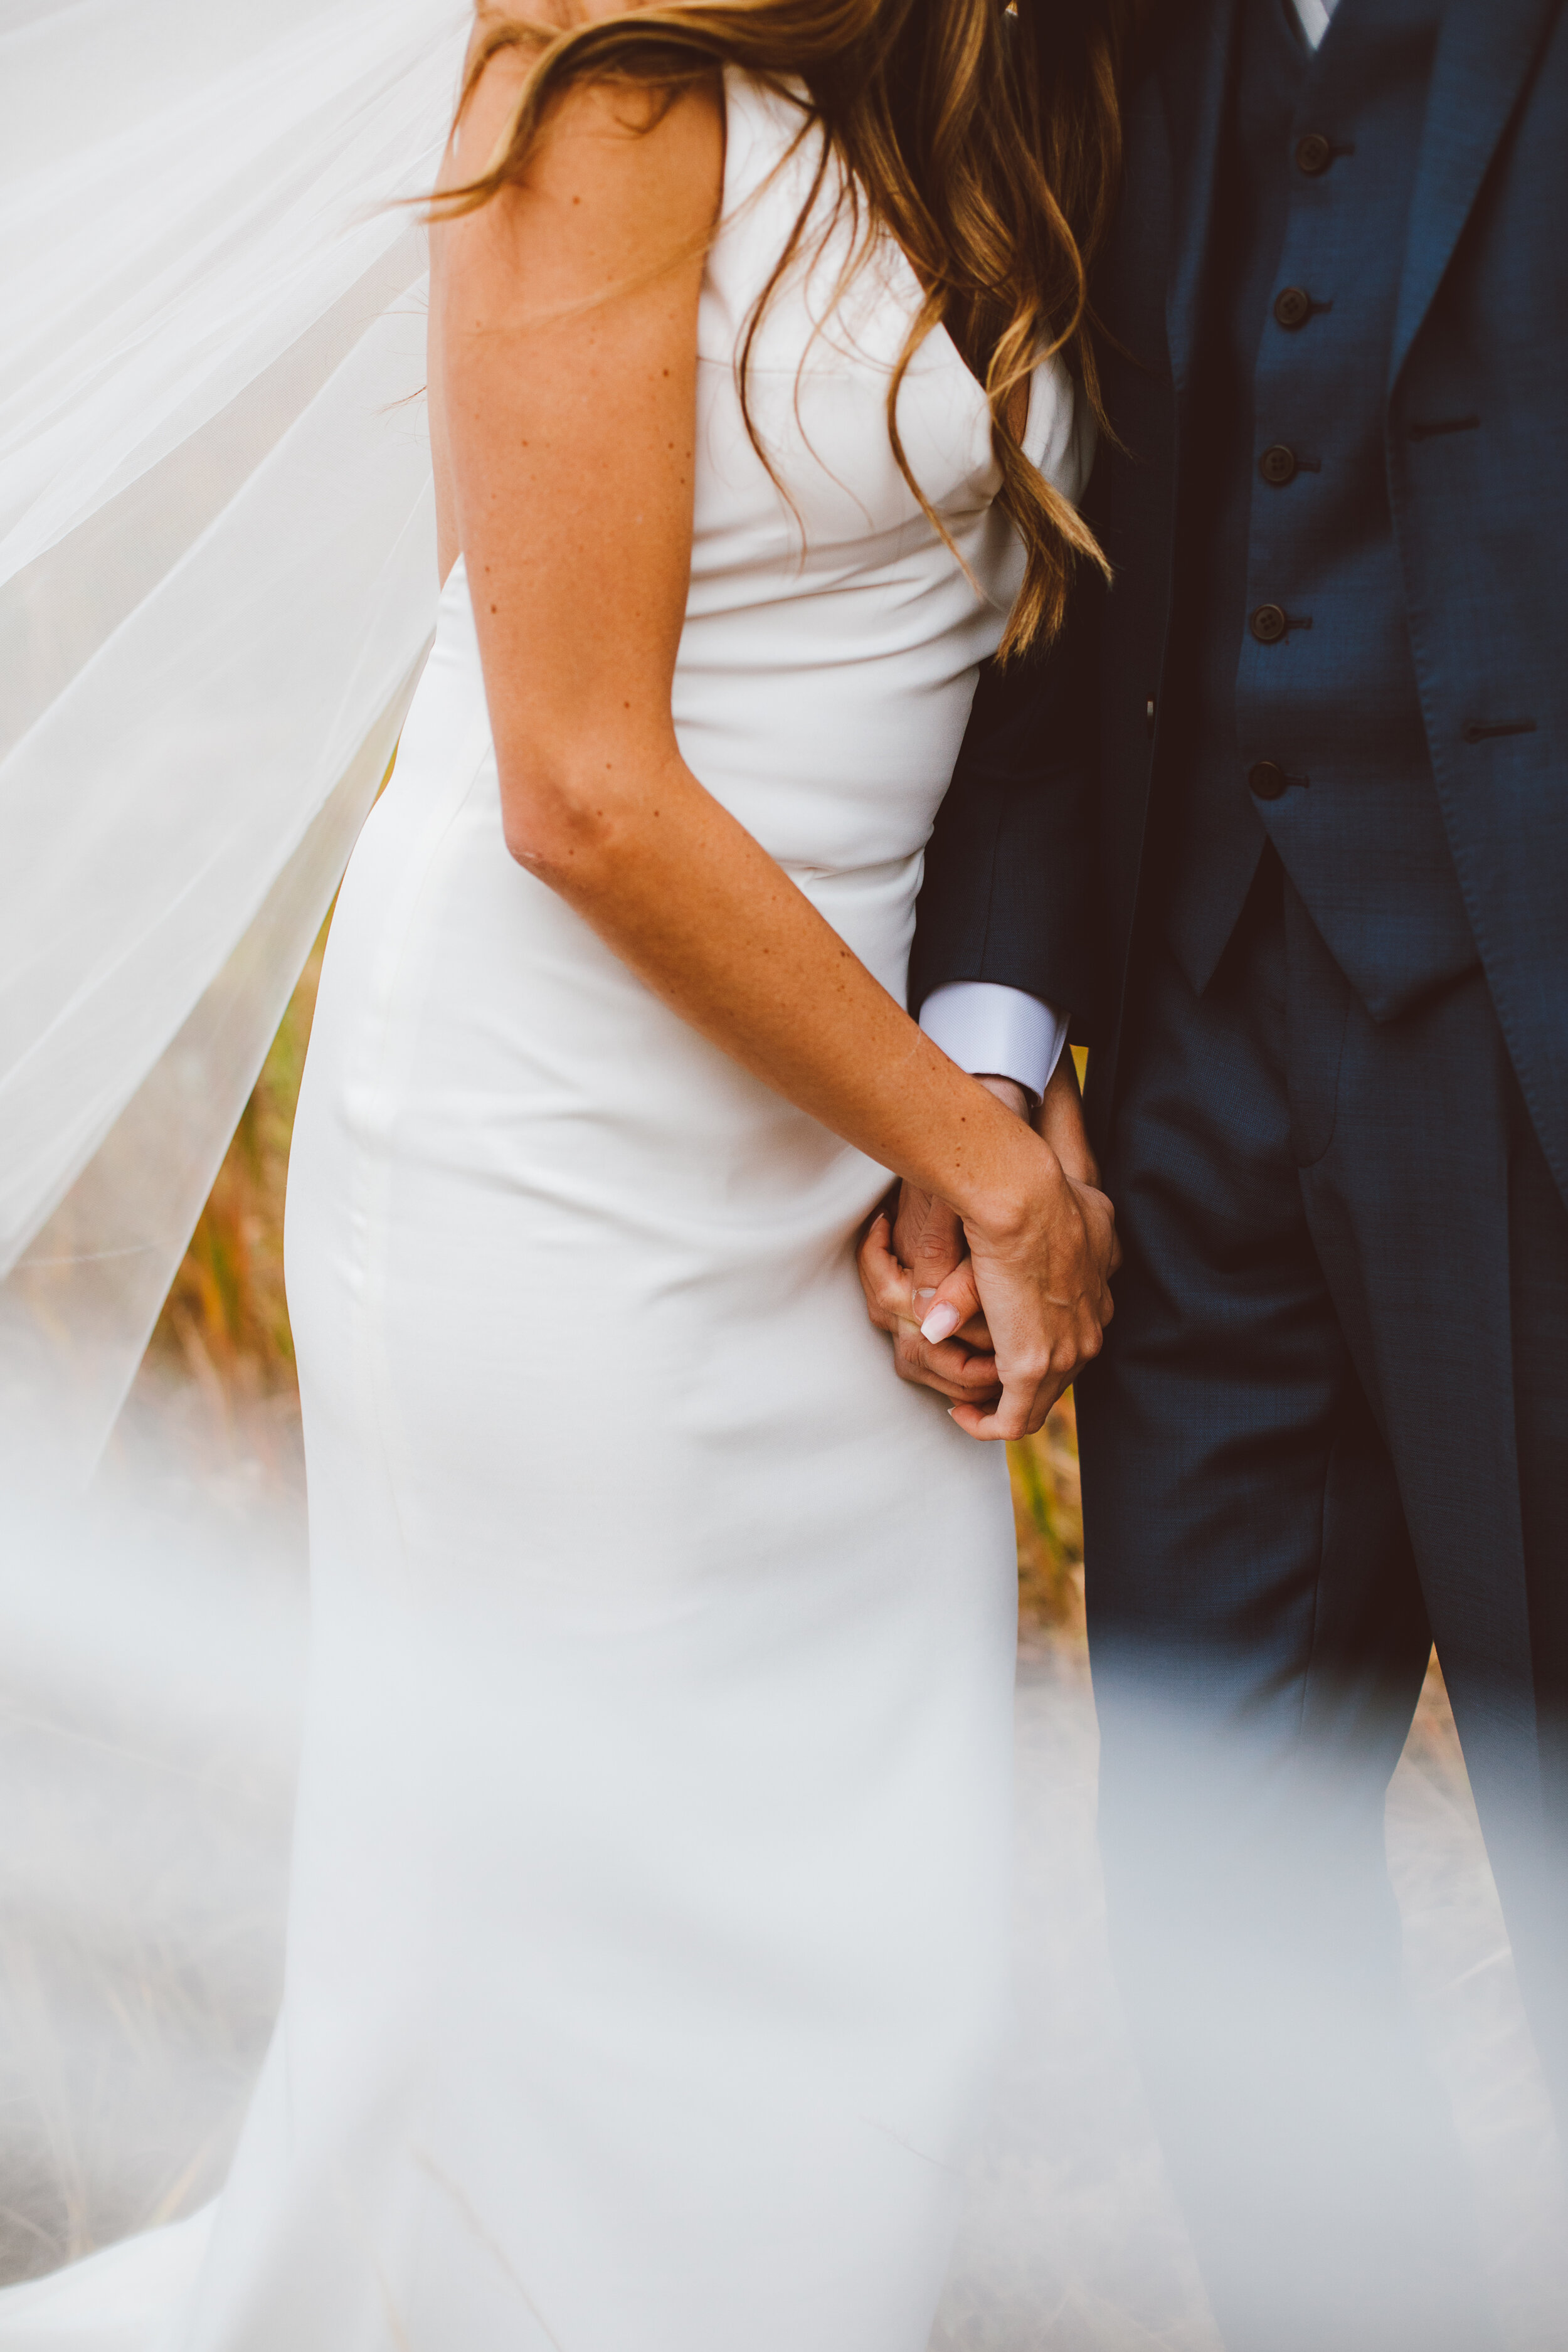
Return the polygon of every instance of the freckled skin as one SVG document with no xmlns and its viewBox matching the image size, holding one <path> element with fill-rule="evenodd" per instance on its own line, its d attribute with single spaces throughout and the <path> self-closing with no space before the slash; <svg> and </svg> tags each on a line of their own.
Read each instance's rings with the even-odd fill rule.
<svg viewBox="0 0 1568 2352">
<path fill-rule="evenodd" d="M 698 293 L 722 190 L 724 117 L 719 82 L 683 94 L 640 134 L 626 128 L 625 93 L 579 87 L 554 112 L 520 181 L 479 211 L 433 230 L 429 378 L 442 576 L 461 552 L 488 592 L 475 609 L 510 849 L 684 1018 L 762 1079 L 878 1161 L 958 1206 L 973 1252 L 953 1280 L 969 1303 L 983 1301 L 995 1349 L 994 1402 L 960 1403 L 955 1416 L 974 1436 L 1011 1437 L 1034 1429 L 1100 1340 L 1114 1243 L 1109 1202 L 1067 1177 L 1055 1150 L 932 1045 L 749 834 L 707 793 L 679 756 L 669 704 L 691 558 Z M 516 57 L 502 52 L 473 94 L 443 175 L 454 186 L 506 131 L 520 78 Z"/>
</svg>

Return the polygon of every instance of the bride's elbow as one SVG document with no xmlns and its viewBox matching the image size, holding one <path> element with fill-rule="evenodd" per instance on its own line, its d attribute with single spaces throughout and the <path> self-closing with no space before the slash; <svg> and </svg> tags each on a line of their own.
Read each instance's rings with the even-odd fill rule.
<svg viewBox="0 0 1568 2352">
<path fill-rule="evenodd" d="M 613 858 L 618 826 L 608 795 L 571 769 L 542 761 L 502 772 L 500 795 L 503 837 L 511 858 L 536 877 L 557 888 L 568 881 L 580 885 Z"/>
</svg>

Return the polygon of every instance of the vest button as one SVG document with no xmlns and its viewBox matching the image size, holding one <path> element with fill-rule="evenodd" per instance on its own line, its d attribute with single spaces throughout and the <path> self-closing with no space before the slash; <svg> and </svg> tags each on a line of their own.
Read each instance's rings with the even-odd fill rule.
<svg viewBox="0 0 1568 2352">
<path fill-rule="evenodd" d="M 1288 779 L 1283 770 L 1276 761 L 1265 761 L 1253 764 L 1248 772 L 1247 781 L 1250 791 L 1258 799 L 1271 802 L 1282 797 L 1288 787 Z"/>
<path fill-rule="evenodd" d="M 1306 176 L 1318 176 L 1326 171 L 1332 160 L 1333 151 L 1330 142 L 1322 133 L 1313 132 L 1300 138 L 1295 149 L 1295 160 L 1299 170 Z"/>
<path fill-rule="evenodd" d="M 1285 635 L 1289 625 L 1286 612 L 1276 604 L 1266 604 L 1256 609 L 1249 617 L 1249 627 L 1254 639 L 1262 644 L 1274 644 Z"/>
<path fill-rule="evenodd" d="M 1298 470 L 1298 461 L 1294 452 L 1288 445 L 1277 444 L 1269 446 L 1262 454 L 1258 462 L 1259 473 L 1266 483 L 1275 487 L 1285 487 L 1294 478 Z"/>
<path fill-rule="evenodd" d="M 1312 305 L 1310 296 L 1301 288 L 1287 287 L 1279 293 L 1273 306 L 1273 317 L 1281 328 L 1293 331 L 1302 327 L 1311 314 Z"/>
</svg>

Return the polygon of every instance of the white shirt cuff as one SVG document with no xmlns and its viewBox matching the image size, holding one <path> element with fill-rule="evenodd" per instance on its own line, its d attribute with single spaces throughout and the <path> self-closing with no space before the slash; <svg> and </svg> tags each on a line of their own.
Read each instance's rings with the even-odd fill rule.
<svg viewBox="0 0 1568 2352">
<path fill-rule="evenodd" d="M 951 1059 L 971 1074 L 1005 1076 L 1037 1097 L 1044 1094 L 1068 1037 L 1068 1019 L 1046 1003 L 1024 992 L 998 983 L 959 982 L 940 988 L 924 1001 L 919 1026 Z"/>
</svg>

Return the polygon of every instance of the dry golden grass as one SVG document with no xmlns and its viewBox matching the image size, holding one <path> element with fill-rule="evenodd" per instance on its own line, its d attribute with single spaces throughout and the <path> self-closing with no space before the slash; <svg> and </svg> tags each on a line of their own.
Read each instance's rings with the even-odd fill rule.
<svg viewBox="0 0 1568 2352">
<path fill-rule="evenodd" d="M 294 1391 L 294 1359 L 283 1282 L 283 1202 L 291 1127 L 313 1013 L 325 936 L 323 929 L 296 989 L 164 1306 L 150 1350 L 155 1362 L 182 1364 L 205 1386 L 216 1379 L 239 1402 Z"/>
<path fill-rule="evenodd" d="M 289 1139 L 326 939 L 323 929 L 285 1015 L 167 1300 L 149 1350 L 149 1375 L 182 1370 L 194 1383 L 206 1408 L 195 1441 L 224 1453 L 237 1441 L 284 1485 L 298 1477 L 292 1423 L 297 1406 L 293 1351 L 283 1285 L 283 1205 Z M 1023 1619 L 1030 1625 L 1077 1639 L 1082 1632 L 1082 1532 L 1073 1406 L 1065 1398 L 1038 1438 L 1010 1449 Z"/>
<path fill-rule="evenodd" d="M 1040 1435 L 1008 1448 L 1018 1552 L 1020 1617 L 1024 1624 L 1078 1641 L 1084 1636 L 1083 1535 L 1074 1402 L 1070 1392 L 1059 1402 Z"/>
</svg>

